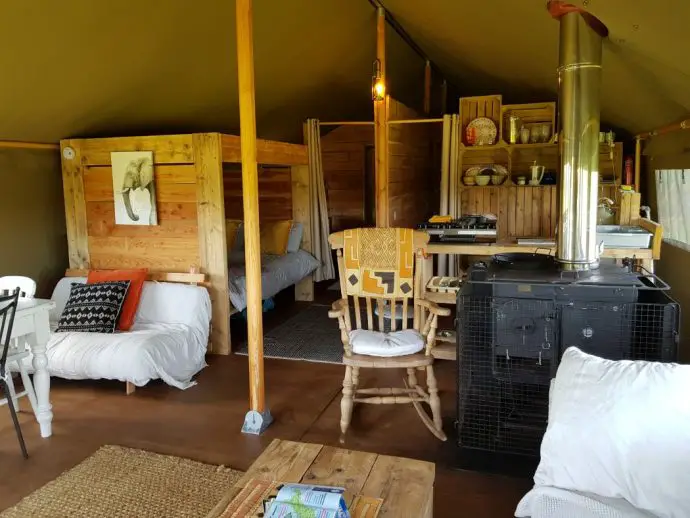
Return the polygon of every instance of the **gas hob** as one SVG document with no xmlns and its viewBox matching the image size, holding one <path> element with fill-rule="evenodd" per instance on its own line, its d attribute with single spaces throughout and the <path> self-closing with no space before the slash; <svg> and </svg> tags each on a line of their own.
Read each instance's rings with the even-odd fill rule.
<svg viewBox="0 0 690 518">
<path fill-rule="evenodd" d="M 496 220 L 478 215 L 465 215 L 449 223 L 431 223 L 427 222 L 418 225 L 416 229 L 425 231 L 428 233 L 432 242 L 492 242 L 496 240 L 497 233 L 496 226 Z"/>
</svg>

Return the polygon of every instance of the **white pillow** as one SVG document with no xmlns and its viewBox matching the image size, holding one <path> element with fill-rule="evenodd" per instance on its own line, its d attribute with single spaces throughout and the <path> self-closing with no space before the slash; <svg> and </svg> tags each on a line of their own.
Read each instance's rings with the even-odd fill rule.
<svg viewBox="0 0 690 518">
<path fill-rule="evenodd" d="M 295 252 L 299 251 L 301 245 L 303 234 L 303 224 L 300 222 L 293 222 L 290 231 L 287 247 L 287 253 Z"/>
<path fill-rule="evenodd" d="M 690 517 L 690 366 L 639 361 L 611 361 L 591 356 L 571 346 L 563 355 L 553 387 L 547 429 L 541 447 L 541 460 L 534 477 L 536 487 L 550 486 L 615 498 L 624 498 L 638 508 L 660 517 Z"/>
</svg>

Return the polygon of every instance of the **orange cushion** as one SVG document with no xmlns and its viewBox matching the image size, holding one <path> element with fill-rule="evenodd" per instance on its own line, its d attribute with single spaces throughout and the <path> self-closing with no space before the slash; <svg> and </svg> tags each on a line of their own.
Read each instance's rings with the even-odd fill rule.
<svg viewBox="0 0 690 518">
<path fill-rule="evenodd" d="M 148 274 L 148 269 L 144 268 L 143 269 L 121 270 L 95 270 L 89 271 L 87 278 L 87 284 L 91 284 L 101 282 L 130 280 L 130 286 L 127 292 L 125 300 L 123 304 L 117 327 L 118 330 L 127 331 L 132 327 L 144 284 Z"/>
</svg>

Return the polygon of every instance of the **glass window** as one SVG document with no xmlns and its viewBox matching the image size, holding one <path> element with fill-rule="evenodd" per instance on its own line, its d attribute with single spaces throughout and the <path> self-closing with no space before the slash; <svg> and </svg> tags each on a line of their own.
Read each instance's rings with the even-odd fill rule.
<svg viewBox="0 0 690 518">
<path fill-rule="evenodd" d="M 657 193 L 657 202 L 659 217 L 659 221 L 663 226 L 664 240 L 672 244 L 690 250 L 690 169 L 673 169 L 669 170 L 655 170 Z"/>
</svg>

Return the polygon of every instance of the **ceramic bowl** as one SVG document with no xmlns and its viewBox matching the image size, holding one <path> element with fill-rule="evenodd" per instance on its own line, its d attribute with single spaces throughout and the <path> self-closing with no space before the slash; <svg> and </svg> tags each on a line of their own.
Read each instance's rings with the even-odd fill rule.
<svg viewBox="0 0 690 518">
<path fill-rule="evenodd" d="M 463 179 L 464 184 L 467 186 L 472 186 L 476 185 L 476 176 L 465 176 Z"/>
<path fill-rule="evenodd" d="M 476 183 L 479 186 L 487 186 L 491 180 L 491 176 L 485 175 L 479 175 L 475 177 Z"/>
<path fill-rule="evenodd" d="M 491 183 L 494 185 L 500 185 L 505 181 L 506 175 L 495 174 L 491 176 Z"/>
</svg>

